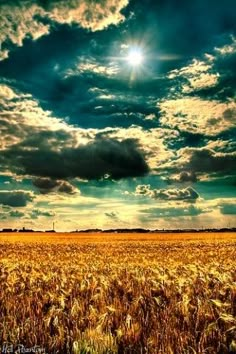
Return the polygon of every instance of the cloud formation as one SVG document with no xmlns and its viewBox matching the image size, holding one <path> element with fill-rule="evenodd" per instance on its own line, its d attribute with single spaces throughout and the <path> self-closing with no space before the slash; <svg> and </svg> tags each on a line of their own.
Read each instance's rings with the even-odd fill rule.
<svg viewBox="0 0 236 354">
<path fill-rule="evenodd" d="M 41 194 L 47 194 L 53 192 L 59 192 L 69 194 L 74 194 L 79 191 L 71 184 L 68 181 L 58 180 L 47 178 L 37 178 L 33 180 L 33 185 L 37 187 L 39 190 Z"/>
<path fill-rule="evenodd" d="M 29 217 L 32 219 L 38 219 L 40 217 L 44 217 L 49 218 L 55 216 L 55 213 L 51 211 L 39 209 L 34 209 L 32 210 L 31 210 L 28 216 Z"/>
<path fill-rule="evenodd" d="M 33 193 L 22 190 L 11 191 L 9 190 L 3 190 L 5 191 L 0 191 L 0 204 L 13 207 L 25 207 L 28 203 L 33 201 L 34 197 Z"/>
<path fill-rule="evenodd" d="M 77 228 L 78 212 L 81 217 L 81 227 L 87 228 L 93 223 L 98 227 L 117 225 L 155 227 L 155 218 L 162 227 L 179 221 L 178 225 L 197 225 L 199 219 L 204 220 L 203 225 L 212 225 L 212 220 L 223 219 L 222 224 L 229 224 L 234 216 L 231 212 L 235 194 L 235 112 L 236 78 L 235 74 L 236 56 L 236 31 L 234 14 L 235 0 L 226 0 L 222 4 L 213 0 L 184 0 L 180 3 L 175 0 L 162 1 L 94 0 L 1 0 L 0 5 L 0 40 L 1 44 L 0 79 L 0 198 L 2 204 L 0 215 L 3 224 L 7 226 L 7 219 L 15 226 L 19 217 L 27 227 L 47 226 L 50 216 L 63 229 Z M 143 64 L 134 68 L 125 58 L 133 45 L 139 45 L 143 53 Z"/>
<path fill-rule="evenodd" d="M 148 171 L 148 166 L 143 155 L 139 150 L 137 142 L 131 139 L 127 139 L 120 142 L 116 140 L 106 139 L 97 139 L 92 142 L 78 147 L 64 148 L 60 151 L 56 151 L 52 149 L 44 148 L 40 149 L 26 149 L 19 144 L 7 149 L 0 154 L 0 163 L 20 175 L 25 175 L 47 177 L 54 179 L 63 179 L 79 177 L 83 179 L 98 179 L 102 178 L 106 175 L 113 179 L 118 179 L 126 177 L 132 177 L 145 175 Z"/>
<path fill-rule="evenodd" d="M 109 218 L 115 221 L 118 221 L 119 219 L 118 213 L 113 211 L 111 212 L 106 212 L 105 215 Z"/>
<path fill-rule="evenodd" d="M 230 153 L 217 153 L 212 150 L 202 148 L 204 149 L 190 149 L 186 151 L 189 155 L 189 161 L 186 163 L 186 167 L 191 170 L 197 172 L 207 172 L 209 173 L 216 172 L 224 174 L 225 173 L 234 174 L 235 172 L 233 167 L 236 163 L 236 152 Z"/>
<path fill-rule="evenodd" d="M 82 27 L 94 31 L 101 30 L 107 27 L 112 24 L 117 24 L 124 20 L 124 16 L 121 14 L 121 10 L 128 5 L 128 0 L 101 0 L 97 1 L 93 0 L 92 1 L 86 0 L 81 1 L 79 0 L 58 0 L 49 2 L 46 8 L 49 12 L 49 18 L 59 23 L 69 23 L 67 24 L 76 23 Z"/>
<path fill-rule="evenodd" d="M 180 217 L 192 217 L 200 215 L 205 212 L 205 211 L 200 208 L 193 205 L 188 206 L 166 207 L 154 207 L 140 210 L 141 216 L 140 218 L 144 221 L 156 221 L 156 218 L 176 218 L 176 219 Z"/>
<path fill-rule="evenodd" d="M 160 105 L 161 113 L 161 123 L 165 126 L 172 128 L 177 128 L 181 131 L 206 135 L 213 136 L 217 135 L 234 127 L 235 125 L 233 121 L 227 118 L 227 112 L 234 112 L 236 108 L 235 102 L 231 101 L 223 103 L 215 100 L 207 100 L 195 97 L 187 97 L 183 98 L 163 101 Z"/>
<path fill-rule="evenodd" d="M 210 88 L 216 86 L 218 83 L 219 73 L 213 71 L 213 64 L 211 60 L 205 58 L 205 61 L 202 61 L 195 59 L 188 66 L 178 69 L 173 70 L 168 74 L 168 78 L 172 80 L 174 79 L 178 82 L 179 80 L 181 84 L 181 90 L 183 94 L 195 92 Z"/>
<path fill-rule="evenodd" d="M 97 1 L 81 0 L 56 0 L 48 2 L 38 0 L 26 1 L 28 0 L 16 1 L 9 1 L 3 0 L 0 5 L 0 21 L 1 25 L 0 34 L 0 41 L 1 45 L 0 56 L 0 60 L 7 58 L 9 50 L 8 42 L 14 45 L 22 46 L 25 38 L 29 36 L 34 40 L 50 33 L 51 22 L 55 22 L 61 24 L 75 24 L 92 31 L 102 30 L 112 24 L 117 24 L 125 19 L 121 12 L 128 4 L 128 0 L 103 0 Z"/>
<path fill-rule="evenodd" d="M 195 202 L 199 197 L 199 194 L 191 187 L 190 187 L 183 189 L 151 189 L 150 185 L 139 185 L 136 187 L 135 194 L 137 196 L 148 196 L 155 199 L 165 200 L 176 201 L 180 200 L 185 201 Z"/>
<path fill-rule="evenodd" d="M 167 178 L 167 182 L 170 183 L 193 183 L 197 182 L 197 177 L 195 172 L 193 171 L 181 171 L 180 173 L 170 177 L 171 178 Z"/>
</svg>

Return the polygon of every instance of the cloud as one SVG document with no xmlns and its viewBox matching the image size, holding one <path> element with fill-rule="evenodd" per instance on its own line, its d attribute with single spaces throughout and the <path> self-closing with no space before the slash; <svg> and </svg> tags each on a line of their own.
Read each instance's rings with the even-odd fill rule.
<svg viewBox="0 0 236 354">
<path fill-rule="evenodd" d="M 235 123 L 236 119 L 236 107 L 232 108 L 230 108 L 226 110 L 225 110 L 223 115 L 225 120 L 230 122 Z"/>
<path fill-rule="evenodd" d="M 194 202 L 199 198 L 199 194 L 192 188 L 190 187 L 183 189 L 151 189 L 150 185 L 137 185 L 136 189 L 134 194 L 137 196 L 148 196 L 155 199 L 166 200 L 175 201 L 180 200 Z"/>
<path fill-rule="evenodd" d="M 24 143 L 39 147 L 41 144 L 45 147 L 48 145 L 53 144 L 58 147 L 66 141 L 70 141 L 72 145 L 80 134 L 80 136 L 83 142 L 86 135 L 86 132 L 82 138 L 82 130 L 78 129 L 76 131 L 62 120 L 57 118 L 53 117 L 49 111 L 45 111 L 40 107 L 38 102 L 32 98 L 31 94 L 23 94 L 12 89 L 10 85 L 1 84 L 0 87 L 0 131 L 1 137 L 0 146 L 1 150 L 18 143 L 26 142 Z M 41 141 L 36 139 L 40 137 Z"/>
<path fill-rule="evenodd" d="M 148 167 L 143 155 L 139 150 L 137 142 L 131 139 L 127 139 L 120 142 L 113 139 L 95 139 L 90 143 L 73 148 L 64 148 L 58 151 L 46 148 L 38 149 L 26 149 L 20 145 L 16 145 L 2 152 L 0 156 L 0 161 L 8 168 L 15 166 L 15 173 L 22 175 L 27 175 L 43 177 L 48 177 L 54 179 L 63 179 L 79 177 L 83 179 L 97 179 L 102 178 L 107 175 L 114 179 L 118 179 L 128 177 L 142 176 L 148 172 Z"/>
<path fill-rule="evenodd" d="M 212 67 L 213 65 L 212 60 L 208 59 L 205 56 L 205 61 L 201 61 L 194 58 L 191 63 L 187 66 L 183 67 L 180 69 L 175 69 L 171 71 L 168 75 L 169 80 L 175 79 L 175 83 L 180 82 L 181 88 L 182 93 L 190 93 L 206 89 L 208 89 L 217 85 L 219 76 L 219 73 L 215 72 L 212 72 Z"/>
<path fill-rule="evenodd" d="M 62 181 L 59 186 L 58 191 L 62 193 L 70 194 L 74 194 L 78 192 L 77 187 L 76 189 L 73 185 L 66 181 Z"/>
<path fill-rule="evenodd" d="M 172 70 L 167 75 L 172 83 L 172 90 L 177 96 L 189 94 L 191 96 L 197 96 L 205 99 L 216 100 L 220 102 L 229 102 L 230 97 L 232 101 L 234 101 L 236 86 L 236 77 L 234 69 L 236 64 L 236 37 L 232 35 L 226 35 L 222 45 L 222 38 L 219 44 L 219 47 L 215 47 L 209 52 L 204 54 L 200 54 L 198 59 L 194 59 L 184 67 Z"/>
<path fill-rule="evenodd" d="M 35 176 L 50 179 L 43 181 L 36 181 L 41 192 L 45 193 L 51 189 L 56 189 L 60 192 L 74 193 L 74 189 L 66 183 L 56 181 L 79 177 L 85 179 L 99 179 L 107 175 L 115 179 L 145 175 L 149 170 L 146 160 L 147 151 L 143 150 L 148 136 L 153 139 L 151 144 L 157 144 L 156 135 L 165 134 L 160 130 L 154 135 L 139 128 L 130 130 L 124 129 L 106 129 L 102 130 L 88 129 L 82 129 L 70 126 L 65 122 L 52 116 L 50 112 L 44 111 L 30 95 L 18 93 L 9 86 L 2 85 L 2 100 L 0 99 L 0 106 L 2 110 L 0 114 L 1 151 L 0 155 L 1 167 L 3 172 L 9 171 L 9 174 Z M 160 143 L 158 149 L 164 149 Z"/>
<path fill-rule="evenodd" d="M 112 24 L 117 24 L 124 20 L 124 16 L 121 14 L 121 10 L 128 5 L 128 0 L 106 0 L 92 1 L 86 0 L 59 0 L 52 2 L 47 6 L 47 10 L 49 10 L 49 17 L 55 21 L 59 23 L 69 23 L 67 24 L 76 23 L 82 27 L 94 31 L 101 30 L 107 27 Z"/>
<path fill-rule="evenodd" d="M 160 103 L 161 115 L 160 121 L 165 127 L 176 128 L 184 132 L 201 134 L 210 136 L 214 136 L 225 131 L 229 130 L 235 126 L 233 121 L 227 118 L 227 112 L 234 112 L 236 105 L 234 101 L 230 101 L 226 103 L 219 102 L 215 100 L 207 100 L 195 97 L 187 97 L 183 98 L 170 100 L 166 100 Z"/>
<path fill-rule="evenodd" d="M 184 183 L 188 182 L 195 183 L 197 181 L 197 177 L 195 172 L 191 171 L 192 172 L 187 171 L 183 171 L 179 174 L 174 176 L 168 179 L 168 182 L 173 183 L 173 182 L 178 183 Z"/>
<path fill-rule="evenodd" d="M 0 19 L 1 25 L 0 40 L 1 44 L 0 59 L 5 59 L 8 55 L 10 46 L 8 44 L 9 42 L 14 45 L 21 46 L 23 45 L 23 40 L 27 37 L 25 36 L 30 36 L 34 41 L 40 37 L 49 33 L 49 25 L 46 24 L 39 20 L 39 16 L 44 16 L 46 12 L 33 1 L 29 2 L 22 0 L 24 1 L 19 2 L 15 1 L 10 3 L 6 1 L 1 2 L 0 9 Z"/>
<path fill-rule="evenodd" d="M 168 148 L 168 142 L 177 139 L 179 133 L 175 130 L 162 128 L 154 128 L 146 130 L 142 127 L 133 125 L 127 129 L 118 128 L 110 129 L 108 128 L 97 133 L 97 137 L 107 138 L 112 139 L 116 139 L 122 141 L 128 138 L 131 139 L 136 139 L 139 143 L 140 148 L 143 152 L 148 165 L 151 170 L 163 165 L 174 157 L 175 157 L 175 153 Z"/>
<path fill-rule="evenodd" d="M 235 175 L 235 171 L 234 167 L 236 163 L 236 155 L 235 150 L 232 146 L 232 152 L 227 152 L 227 146 L 225 149 L 223 145 L 228 143 L 224 141 L 221 147 L 221 140 L 209 143 L 209 147 L 205 146 L 201 148 L 191 148 L 187 147 L 179 149 L 177 153 L 177 157 L 171 161 L 162 166 L 163 171 L 167 170 L 171 173 L 176 173 L 178 179 L 179 174 L 182 171 L 191 171 L 192 175 L 197 175 L 200 180 L 204 177 L 211 178 L 215 175 L 222 176 L 231 176 Z M 220 152 L 216 151 L 218 146 Z"/>
<path fill-rule="evenodd" d="M 185 189 L 163 189 L 159 191 L 155 191 L 154 196 L 155 198 L 165 200 L 179 200 L 190 201 L 194 201 L 199 198 L 199 195 L 193 188 L 189 187 Z"/>
<path fill-rule="evenodd" d="M 29 202 L 33 201 L 34 197 L 33 193 L 21 190 L 14 191 L 10 191 L 4 190 L 6 191 L 0 191 L 0 204 L 9 206 L 14 207 L 25 207 Z"/>
<path fill-rule="evenodd" d="M 79 73 L 94 73 L 99 75 L 110 76 L 111 76 L 117 73 L 117 68 L 109 67 L 97 64 L 95 60 L 93 61 L 95 62 L 87 62 L 79 64 L 77 69 Z M 70 75 L 70 73 L 69 71 L 66 75 Z M 75 74 L 73 71 L 73 75 Z M 106 98 L 105 95 L 104 98 Z M 69 76 L 65 76 L 67 77 Z"/>
<path fill-rule="evenodd" d="M 135 195 L 138 196 L 152 196 L 153 189 L 152 191 L 151 188 L 150 184 L 147 185 L 138 185 L 135 190 Z"/>
<path fill-rule="evenodd" d="M 71 69 L 67 70 L 63 78 L 58 78 L 54 83 L 53 92 L 49 87 L 45 85 L 43 93 L 43 97 L 46 101 L 45 105 L 48 109 L 53 110 L 54 114 L 68 116 L 70 123 L 78 125 L 85 128 L 90 127 L 96 128 L 115 127 L 129 127 L 133 124 L 146 127 L 154 127 L 158 126 L 158 119 L 146 119 L 147 116 L 157 116 L 158 112 L 153 92 L 160 97 L 163 97 L 163 91 L 166 90 L 166 79 L 163 80 L 142 76 L 138 78 L 139 83 L 131 91 L 129 86 L 130 76 L 130 72 L 125 76 L 123 71 L 119 64 L 109 62 L 109 57 L 105 59 L 101 59 L 102 53 L 86 63 L 82 57 L 81 59 L 82 63 L 77 64 L 75 69 Z M 39 98 L 42 94 L 36 92 Z M 38 88 L 32 87 L 33 92 Z"/>
<path fill-rule="evenodd" d="M 54 217 L 55 215 L 55 213 L 50 211 L 44 210 L 34 209 L 30 211 L 29 217 L 32 219 L 37 219 L 42 216 L 45 217 Z"/>
<path fill-rule="evenodd" d="M 71 184 L 67 181 L 59 180 L 55 180 L 48 178 L 37 178 L 33 180 L 34 187 L 35 185 L 39 190 L 41 194 L 47 194 L 53 192 L 59 192 L 69 194 L 74 194 L 78 192 L 77 188 L 76 188 Z"/>
<path fill-rule="evenodd" d="M 210 173 L 214 172 L 234 174 L 235 172 L 234 167 L 236 163 L 236 152 L 230 153 L 217 153 L 209 149 L 203 148 L 201 149 L 190 149 L 185 151 L 189 154 L 189 160 L 186 164 L 186 167 L 191 170 L 197 172 L 205 172 Z"/>
<path fill-rule="evenodd" d="M 0 100 L 1 104 L 4 104 L 4 100 L 9 101 L 10 101 L 16 98 L 17 96 L 17 94 L 8 86 L 4 84 L 0 84 Z"/>
<path fill-rule="evenodd" d="M 45 217 L 47 218 L 55 216 L 55 213 L 51 211 L 47 210 L 40 209 L 36 209 L 28 210 L 26 208 L 24 212 L 18 210 L 12 209 L 13 204 L 12 206 L 8 208 L 10 209 L 3 209 L 3 207 L 1 212 L 0 210 L 0 219 L 4 220 L 8 220 L 10 218 L 16 219 L 16 220 L 20 218 L 24 218 L 25 220 L 30 219 L 30 220 L 34 219 L 38 219 L 40 217 Z M 15 204 L 14 207 L 17 207 Z"/>
<path fill-rule="evenodd" d="M 119 218 L 118 213 L 114 212 L 106 212 L 105 215 L 109 218 L 113 220 L 119 220 Z"/>
<path fill-rule="evenodd" d="M 230 0 L 221 4 L 212 0 L 207 5 L 204 0 L 182 1 L 180 5 L 176 0 L 166 2 L 150 1 L 132 1 L 126 9 L 129 0 L 51 0 L 20 1 L 2 0 L 0 7 L 2 60 L 10 50 L 9 58 L 0 63 L 1 78 L 0 85 L 0 166 L 1 177 L 0 188 L 26 192 L 33 188 L 32 202 L 26 201 L 25 215 L 26 225 L 47 224 L 51 209 L 56 211 L 55 220 L 70 228 L 70 222 L 77 227 L 78 211 L 81 216 L 79 225 L 112 225 L 117 219 L 120 225 L 127 221 L 131 227 L 136 224 L 140 208 L 158 207 L 150 220 L 155 225 L 155 215 L 174 216 L 189 224 L 204 217 L 197 218 L 209 201 L 223 195 L 227 197 L 234 193 L 233 180 L 235 157 L 235 39 L 229 36 L 235 29 L 234 13 L 228 4 L 236 5 Z M 136 69 L 135 79 L 130 82 L 132 69 L 124 59 L 135 40 L 142 46 L 144 57 L 143 66 Z M 17 224 L 17 207 L 10 207 L 7 218 L 16 218 L 10 222 Z M 127 22 L 118 27 L 112 26 L 108 30 L 92 33 L 113 24 L 121 23 L 126 17 Z M 217 206 L 217 218 L 229 209 Z M 188 21 L 191 25 L 185 36 L 181 35 Z M 10 180 L 10 185 L 3 184 Z"/>
<path fill-rule="evenodd" d="M 45 194 L 51 191 L 56 187 L 57 187 L 59 183 L 58 182 L 57 180 L 53 180 L 49 178 L 38 178 L 34 180 L 33 179 L 33 184 L 39 189 L 42 194 Z"/>
<path fill-rule="evenodd" d="M 201 134 L 203 136 L 209 136 L 213 137 L 225 134 L 234 134 L 235 125 L 234 121 L 236 108 L 235 104 L 236 82 L 235 68 L 236 62 L 236 37 L 229 33 L 217 39 L 219 46 L 214 46 L 207 54 L 199 53 L 199 56 L 191 61 L 185 66 L 170 71 L 167 76 L 172 84 L 170 97 L 157 104 L 161 111 L 161 122 L 164 126 L 179 129 L 181 133 Z"/>
<path fill-rule="evenodd" d="M 128 0 L 102 0 L 98 1 L 82 0 L 60 0 L 47 2 L 43 1 L 30 1 L 24 0 L 20 1 L 7 1 L 3 0 L 0 5 L 0 17 L 1 27 L 0 40 L 1 44 L 0 59 L 5 59 L 8 55 L 10 46 L 8 45 L 9 41 L 12 45 L 22 46 L 25 38 L 29 37 L 35 40 L 50 33 L 51 22 L 55 22 L 61 24 L 75 24 L 92 31 L 102 30 L 112 24 L 117 24 L 125 19 L 121 12 L 123 8 L 127 6 Z"/>
<path fill-rule="evenodd" d="M 22 212 L 17 210 L 11 210 L 8 214 L 7 216 L 10 217 L 15 218 L 19 218 L 24 217 L 25 213 Z"/>
<path fill-rule="evenodd" d="M 145 209 L 141 209 L 140 212 L 141 214 L 140 219 L 144 221 L 155 221 L 157 217 L 158 218 L 177 218 L 187 216 L 197 216 L 201 214 L 207 212 L 202 209 L 193 205 L 189 205 L 191 206 L 185 206 L 179 207 L 181 206 L 175 207 L 155 207 Z"/>
</svg>

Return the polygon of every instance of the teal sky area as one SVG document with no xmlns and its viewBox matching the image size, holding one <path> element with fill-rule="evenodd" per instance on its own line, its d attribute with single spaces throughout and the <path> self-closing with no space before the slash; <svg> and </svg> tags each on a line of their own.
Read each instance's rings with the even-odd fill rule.
<svg viewBox="0 0 236 354">
<path fill-rule="evenodd" d="M 171 229 L 236 227 L 236 25 L 235 20 L 236 4 L 234 0 L 217 1 L 137 0 L 58 0 L 10 1 L 2 0 L 0 7 L 0 228 L 16 228 L 51 229 L 54 222 L 58 231 L 93 228 L 128 228 Z"/>
</svg>

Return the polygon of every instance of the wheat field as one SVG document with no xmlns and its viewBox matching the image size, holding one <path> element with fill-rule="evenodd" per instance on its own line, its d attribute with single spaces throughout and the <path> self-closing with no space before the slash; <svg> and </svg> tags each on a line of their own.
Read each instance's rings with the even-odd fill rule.
<svg viewBox="0 0 236 354">
<path fill-rule="evenodd" d="M 133 353 L 164 354 L 213 354 L 236 353 L 236 234 L 231 233 L 165 234 L 22 234 L 2 234 L 0 236 L 0 334 L 1 354 L 6 348 L 6 343 L 14 349 L 18 344 L 30 349 L 38 345 L 38 352 L 46 353 L 77 354 Z"/>
</svg>

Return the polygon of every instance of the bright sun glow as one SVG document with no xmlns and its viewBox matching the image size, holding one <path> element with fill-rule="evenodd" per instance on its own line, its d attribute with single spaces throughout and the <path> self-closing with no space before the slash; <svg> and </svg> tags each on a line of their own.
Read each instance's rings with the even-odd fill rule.
<svg viewBox="0 0 236 354">
<path fill-rule="evenodd" d="M 138 49 L 131 49 L 128 54 L 127 58 L 127 62 L 128 61 L 130 65 L 134 66 L 138 66 L 142 63 L 143 59 L 143 56 L 140 50 L 140 49 L 136 48 Z"/>
</svg>

